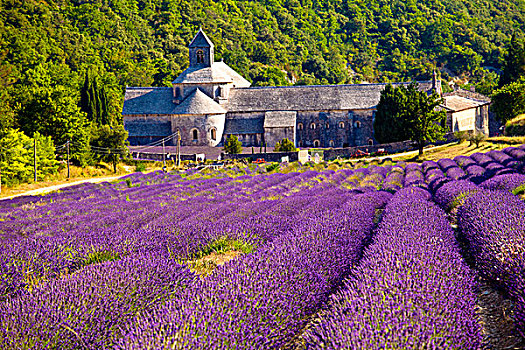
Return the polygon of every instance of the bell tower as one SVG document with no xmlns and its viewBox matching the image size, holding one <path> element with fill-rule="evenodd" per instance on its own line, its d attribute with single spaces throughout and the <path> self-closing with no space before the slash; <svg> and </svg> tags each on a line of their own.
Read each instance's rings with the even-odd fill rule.
<svg viewBox="0 0 525 350">
<path fill-rule="evenodd" d="M 214 61 L 214 45 L 211 41 L 202 30 L 201 27 L 198 32 L 191 42 L 189 46 L 189 57 L 190 67 L 201 67 L 199 68 L 211 67 Z"/>
</svg>

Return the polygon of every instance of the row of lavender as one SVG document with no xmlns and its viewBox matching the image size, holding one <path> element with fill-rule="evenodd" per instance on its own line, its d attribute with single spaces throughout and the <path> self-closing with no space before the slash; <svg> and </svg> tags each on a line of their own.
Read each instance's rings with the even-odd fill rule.
<svg viewBox="0 0 525 350">
<path fill-rule="evenodd" d="M 186 258 L 198 252 L 211 242 L 220 238 L 239 239 L 254 246 L 260 245 L 289 226 L 294 215 L 299 215 L 306 205 L 319 196 L 328 195 L 327 190 L 304 192 L 299 196 L 291 196 L 278 201 L 255 201 L 269 185 L 274 186 L 287 182 L 298 174 L 291 176 L 272 176 L 263 181 L 259 178 L 253 178 L 249 187 L 257 190 L 253 198 L 228 195 L 228 190 L 237 193 L 235 186 L 216 187 L 214 196 L 196 195 L 176 200 L 172 198 L 182 191 L 187 192 L 191 187 L 199 194 L 212 188 L 208 181 L 198 189 L 195 183 L 181 188 L 164 183 L 142 187 L 140 194 L 136 194 L 136 200 L 127 200 L 119 196 L 88 196 L 81 200 L 55 201 L 29 209 L 19 209 L 0 224 L 5 243 L 0 248 L 0 298 L 28 289 L 44 280 L 73 272 L 93 263 L 120 258 L 136 252 L 152 252 L 167 254 L 176 258 Z M 134 195 L 127 191 L 126 196 Z"/>
<path fill-rule="evenodd" d="M 318 349 L 362 348 L 369 349 L 443 349 L 447 348 L 464 349 L 479 349 L 481 344 L 481 332 L 475 316 L 475 287 L 474 276 L 462 258 L 455 240 L 454 233 L 447 220 L 445 212 L 432 203 L 430 193 L 423 189 L 408 188 L 398 191 L 387 206 L 381 223 L 372 243 L 366 251 L 360 264 L 345 281 L 342 289 L 331 298 L 330 306 L 313 325 L 304 337 L 311 348 Z"/>
<path fill-rule="evenodd" d="M 81 195 L 76 191 L 60 194 L 37 205 L 30 201 L 9 213 L 0 226 L 6 237 L 25 235 L 23 239 L 10 239 L 2 251 L 2 286 L 6 295 L 10 295 L 4 314 L 8 316 L 2 322 L 10 331 L 7 338 L 19 341 L 14 347 L 43 347 L 42 343 L 30 345 L 39 337 L 60 347 L 81 347 L 83 342 L 93 346 L 115 341 L 109 334 L 115 334 L 138 312 L 146 309 L 145 315 L 166 310 L 162 305 L 165 299 L 187 300 L 186 287 L 195 293 L 195 278 L 184 268 L 166 269 L 175 263 L 169 258 L 179 258 L 197 252 L 216 238 L 225 235 L 261 246 L 260 253 L 276 237 L 291 238 L 291 231 L 300 238 L 303 231 L 297 229 L 295 222 L 300 222 L 309 211 L 300 212 L 310 203 L 324 197 L 345 196 L 337 187 L 356 188 L 352 195 L 386 185 L 384 179 L 394 173 L 404 173 L 403 186 L 415 185 L 439 189 L 424 180 L 438 169 L 442 171 L 440 186 L 452 180 L 437 162 L 437 167 L 412 165 L 388 167 L 375 167 L 354 171 L 293 173 L 264 176 L 185 181 L 178 176 L 160 174 L 132 176 L 128 184 L 94 187 Z M 161 257 L 160 270 L 165 269 L 168 275 L 159 274 L 161 291 L 168 291 L 165 296 L 158 290 L 134 294 L 146 280 L 137 279 L 138 284 L 130 296 L 125 293 L 126 275 L 106 281 L 103 272 L 97 274 L 98 267 L 117 272 L 121 263 L 132 277 L 140 273 L 140 259 L 150 260 L 152 255 Z M 176 339 L 173 344 L 184 347 L 184 333 L 190 338 L 203 331 L 196 324 L 185 333 L 179 330 L 150 327 L 145 330 L 131 328 L 122 347 L 140 346 L 146 334 L 156 334 L 157 339 Z M 58 299 L 50 298 L 60 305 L 76 305 L 77 309 L 61 314 L 41 311 L 54 304 L 47 303 L 46 289 L 54 290 Z M 284 345 L 305 322 L 294 328 L 292 316 L 291 324 L 270 332 L 275 335 L 290 329 L 290 334 L 276 337 L 275 343 L 265 338 L 266 344 Z M 115 302 L 104 309 L 113 310 L 127 309 L 123 314 L 98 314 L 89 307 L 103 302 Z M 116 319 L 118 323 L 85 327 L 85 315 L 94 315 L 94 320 Z M 225 331 L 211 328 L 209 340 L 224 339 L 223 347 L 229 347 L 233 335 L 220 337 Z M 83 304 L 83 309 L 71 301 L 94 290 L 94 302 Z M 23 318 L 42 327 L 31 326 L 18 334 L 14 325 Z M 504 174 L 519 170 L 520 159 L 516 158 L 518 164 L 490 174 Z M 304 313 L 304 304 L 299 303 L 295 315 L 302 320 L 314 311 Z M 336 268 L 331 273 L 338 277 L 328 284 L 331 289 L 344 274 Z M 31 287 L 35 290 L 20 297 L 12 297 Z M 246 281 L 241 278 L 236 286 L 240 293 Z M 56 325 L 47 336 L 41 335 L 51 325 Z M 239 273 L 249 277 L 252 266 Z M 320 303 L 328 296 L 326 292 L 317 297 Z M 132 301 L 142 294 L 150 295 L 142 300 Z M 296 270 L 306 275 L 305 267 L 299 266 Z M 275 283 L 285 286 L 287 280 L 279 279 Z M 262 302 L 258 299 L 258 304 L 246 307 L 258 309 Z M 153 270 L 159 271 L 157 262 L 153 259 Z M 231 325 L 232 319 L 224 316 L 226 325 Z M 252 325 L 254 334 L 259 335 L 260 329 Z M 215 291 L 213 285 L 200 290 Z M 354 238 L 351 247 L 362 243 Z M 314 253 L 319 253 L 320 246 L 314 246 Z M 281 321 L 284 316 L 277 313 L 275 317 Z M 334 206 L 327 206 L 322 210 L 333 210 Z M 273 300 L 283 300 L 276 293 Z M 355 257 L 349 256 L 352 264 L 356 262 Z M 114 259 L 101 264 L 92 263 Z M 331 226 L 327 220 L 326 231 Z M 284 293 L 288 299 L 294 296 Z M 172 338 L 167 332 L 175 332 Z M 284 227 L 276 226 L 283 221 Z M 85 278 L 94 275 L 94 280 Z M 41 317 L 47 314 L 54 318 Z M 90 333 L 91 328 L 99 330 Z M 40 317 L 44 323 L 38 323 Z"/>
<path fill-rule="evenodd" d="M 312 305 L 318 305 L 341 276 L 357 258 L 364 241 L 370 234 L 375 208 L 383 205 L 390 195 L 386 193 L 378 193 L 346 205 L 347 211 L 330 213 L 358 194 L 327 190 L 318 192 L 316 197 L 304 196 L 291 197 L 286 201 L 275 201 L 268 211 L 274 209 L 274 215 L 280 215 L 280 223 L 304 209 L 304 213 L 289 221 L 290 225 L 276 232 L 277 241 L 270 246 L 262 246 L 257 253 L 238 260 L 237 265 L 231 264 L 220 273 L 214 274 L 215 282 L 208 278 L 205 282 L 197 279 L 185 268 L 176 264 L 164 248 L 165 240 L 148 239 L 149 248 L 125 252 L 115 245 L 110 247 L 112 254 L 117 247 L 123 256 L 110 261 L 89 265 L 77 271 L 34 285 L 33 290 L 10 296 L 0 307 L 0 317 L 3 333 L 0 341 L 5 348 L 106 348 L 121 338 L 124 326 L 130 323 L 138 312 L 148 315 L 164 309 L 163 302 L 167 299 L 174 300 L 168 305 L 180 305 L 181 301 L 193 300 L 198 304 L 183 309 L 190 321 L 195 319 L 190 312 L 200 309 L 204 312 L 215 312 L 218 300 L 224 300 L 223 323 L 217 326 L 217 338 L 221 329 L 228 329 L 232 311 L 242 309 L 243 299 L 246 303 L 243 309 L 259 310 L 258 314 L 249 311 L 246 317 L 273 317 L 274 321 L 267 324 L 272 340 L 275 332 L 283 333 L 274 340 L 283 343 L 291 335 L 289 331 L 298 320 L 314 311 Z M 232 221 L 236 215 L 249 220 L 250 216 L 241 214 L 243 208 L 236 208 L 235 215 L 229 215 L 229 209 L 221 208 L 224 222 Z M 251 281 L 252 292 L 259 296 L 259 300 L 239 298 L 247 292 L 248 281 Z M 127 248 L 135 233 L 129 233 L 126 237 L 121 236 L 116 239 Z M 230 298 L 217 298 L 217 291 L 224 290 L 238 293 Z M 140 332 L 148 330 L 140 325 L 147 321 L 157 324 L 148 316 L 137 325 Z M 305 263 L 309 255 L 318 262 L 317 267 Z M 92 233 L 91 242 L 105 235 L 101 232 Z M 208 304 L 197 302 L 206 296 L 204 290 L 209 290 Z M 315 223 L 308 236 L 303 233 L 303 228 Z M 250 328 L 264 324 L 253 318 Z M 288 309 L 275 302 L 291 301 Z M 362 226 L 351 229 L 349 223 L 362 222 Z M 253 335 L 257 338 L 263 329 L 253 329 Z M 140 232 L 136 238 L 140 239 L 152 232 Z M 227 310 L 228 302 L 241 302 Z M 134 343 L 131 331 L 128 336 L 130 347 Z M 200 332 L 200 324 L 196 323 L 193 331 Z M 274 292 L 269 299 L 265 299 L 273 286 Z M 261 211 L 250 212 L 261 219 Z M 253 279 L 255 271 L 260 271 L 259 279 Z M 282 325 L 283 318 L 287 318 L 289 324 Z M 231 284 L 225 289 L 224 283 L 231 280 Z M 242 343 L 251 341 L 243 336 Z M 271 306 L 275 315 L 268 314 Z M 259 284 L 268 279 L 264 287 Z M 332 227 L 334 221 L 341 225 Z M 267 307 L 259 307 L 265 301 Z M 304 245 L 310 241 L 312 246 Z M 208 338 L 211 344 L 214 338 Z"/>
<path fill-rule="evenodd" d="M 525 337 L 525 202 L 518 197 L 512 194 L 513 189 L 525 186 L 525 176 L 521 174 L 509 174 L 498 176 L 485 182 L 478 186 L 465 180 L 449 182 L 440 188 L 435 195 L 435 201 L 448 210 L 454 209 L 460 239 L 465 242 L 467 253 L 474 263 L 477 270 L 494 285 L 498 287 L 513 300 L 516 310 L 516 319 L 518 329 Z"/>
</svg>

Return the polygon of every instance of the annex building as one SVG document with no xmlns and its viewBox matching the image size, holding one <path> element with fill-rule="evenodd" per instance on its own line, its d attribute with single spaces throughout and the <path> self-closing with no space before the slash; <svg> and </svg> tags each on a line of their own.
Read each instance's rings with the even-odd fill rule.
<svg viewBox="0 0 525 350">
<path fill-rule="evenodd" d="M 214 45 L 201 29 L 189 45 L 189 67 L 174 80 L 171 87 L 126 87 L 122 114 L 125 128 L 129 133 L 130 145 L 143 145 L 180 131 L 182 146 L 220 146 L 229 135 L 236 135 L 244 146 L 272 146 L 286 137 L 298 147 L 344 147 L 374 144 L 373 123 L 375 108 L 379 101 L 381 92 L 387 84 L 359 84 L 308 86 L 251 87 L 249 82 L 223 62 L 214 62 Z M 446 98 L 447 104 L 443 107 L 447 112 L 450 131 L 488 129 L 488 102 L 459 96 Z M 433 80 L 418 82 L 421 90 L 430 93 L 436 91 L 441 94 L 441 83 L 434 74 Z"/>
</svg>

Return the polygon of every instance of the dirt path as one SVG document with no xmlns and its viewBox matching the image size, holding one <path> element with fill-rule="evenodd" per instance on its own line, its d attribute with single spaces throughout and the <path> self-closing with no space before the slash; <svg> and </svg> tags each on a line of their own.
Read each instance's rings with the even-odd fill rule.
<svg viewBox="0 0 525 350">
<path fill-rule="evenodd" d="M 125 175 L 118 175 L 118 176 L 90 178 L 72 182 L 65 183 L 61 184 L 37 189 L 28 191 L 14 195 L 0 198 L 0 201 L 10 199 L 21 196 L 42 195 L 51 192 L 56 191 L 62 188 L 80 184 L 85 183 L 97 183 L 109 181 L 113 181 Z"/>
</svg>

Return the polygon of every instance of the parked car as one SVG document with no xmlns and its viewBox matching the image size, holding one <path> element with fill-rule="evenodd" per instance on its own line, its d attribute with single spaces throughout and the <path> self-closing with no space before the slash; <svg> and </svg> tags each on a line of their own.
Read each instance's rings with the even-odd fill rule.
<svg viewBox="0 0 525 350">
<path fill-rule="evenodd" d="M 352 158 L 358 158 L 370 156 L 370 153 L 364 151 L 358 150 L 349 156 Z"/>
</svg>

